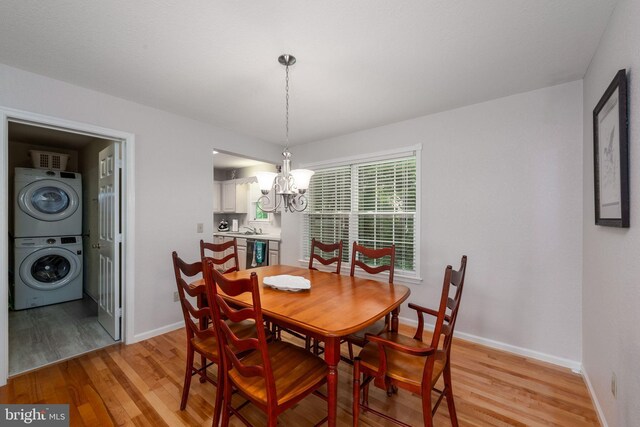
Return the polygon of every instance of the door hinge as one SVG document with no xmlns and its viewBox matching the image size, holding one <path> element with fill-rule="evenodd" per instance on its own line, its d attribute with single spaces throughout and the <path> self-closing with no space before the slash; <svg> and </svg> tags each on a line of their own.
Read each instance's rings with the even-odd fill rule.
<svg viewBox="0 0 640 427">
<path fill-rule="evenodd" d="M 117 243 L 122 243 L 123 239 L 123 235 L 120 233 L 121 234 L 117 234 L 115 239 Z"/>
<path fill-rule="evenodd" d="M 123 161 L 119 159 L 117 161 L 116 159 L 115 165 L 116 163 L 116 168 L 122 168 L 123 166 Z"/>
<path fill-rule="evenodd" d="M 119 318 L 123 317 L 122 316 L 122 308 L 117 308 L 115 312 L 115 316 Z"/>
</svg>

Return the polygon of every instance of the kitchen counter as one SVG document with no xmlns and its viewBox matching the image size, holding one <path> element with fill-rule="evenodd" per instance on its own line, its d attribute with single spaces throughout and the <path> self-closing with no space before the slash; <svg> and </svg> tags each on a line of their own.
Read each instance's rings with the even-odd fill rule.
<svg viewBox="0 0 640 427">
<path fill-rule="evenodd" d="M 217 231 L 212 234 L 215 236 L 234 237 L 238 238 L 251 239 L 265 240 L 276 241 L 281 241 L 280 234 L 245 234 L 242 232 L 219 232 Z"/>
</svg>

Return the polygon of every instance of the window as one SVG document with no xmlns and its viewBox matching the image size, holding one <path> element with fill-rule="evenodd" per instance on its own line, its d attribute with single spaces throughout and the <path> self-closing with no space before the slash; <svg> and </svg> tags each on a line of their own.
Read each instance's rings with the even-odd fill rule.
<svg viewBox="0 0 640 427">
<path fill-rule="evenodd" d="M 264 212 L 259 206 L 258 203 L 253 203 L 254 210 L 255 214 L 255 220 L 258 221 L 267 221 L 269 220 L 269 216 L 268 212 Z"/>
<path fill-rule="evenodd" d="M 309 255 L 311 238 L 328 243 L 344 240 L 343 262 L 350 263 L 352 242 L 356 241 L 362 245 L 374 248 L 386 247 L 396 244 L 396 274 L 414 277 L 418 275 L 417 266 L 417 169 L 415 152 L 406 153 L 402 156 L 384 160 L 368 161 L 364 159 L 344 165 L 322 169 L 318 167 L 310 183 L 308 195 L 309 205 L 304 214 L 303 252 L 306 259 Z"/>
</svg>

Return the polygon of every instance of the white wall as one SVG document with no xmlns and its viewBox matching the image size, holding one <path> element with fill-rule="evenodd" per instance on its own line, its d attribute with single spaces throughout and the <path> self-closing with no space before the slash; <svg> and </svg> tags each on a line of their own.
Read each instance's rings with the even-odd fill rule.
<svg viewBox="0 0 640 427">
<path fill-rule="evenodd" d="M 171 251 L 175 250 L 186 259 L 195 260 L 198 256 L 198 240 L 212 235 L 212 163 L 211 152 L 214 147 L 248 156 L 261 158 L 275 163 L 279 161 L 282 147 L 239 135 L 207 124 L 45 77 L 0 64 L 0 106 L 38 113 L 135 134 L 136 225 L 135 330 L 136 336 L 182 320 L 179 304 L 172 301 L 175 284 L 171 263 Z M 196 234 L 197 222 L 205 223 L 204 234 Z"/>
<path fill-rule="evenodd" d="M 640 127 L 640 3 L 636 0 L 621 0 L 614 12 L 584 79 L 584 161 L 583 204 L 584 208 L 583 235 L 584 242 L 583 285 L 583 364 L 600 406 L 609 426 L 637 426 L 640 419 L 640 273 L 640 167 L 640 151 L 638 146 Z M 630 229 L 618 229 L 594 225 L 594 191 L 592 111 L 618 70 L 625 68 L 628 72 L 630 175 Z M 611 372 L 617 373 L 618 396 L 615 400 L 610 391 Z"/>
<path fill-rule="evenodd" d="M 351 134 L 324 141 L 292 147 L 293 159 L 298 163 L 309 163 L 364 153 L 422 144 L 422 177 L 420 185 L 422 201 L 421 264 L 423 284 L 412 286 L 411 300 L 424 305 L 435 305 L 445 266 L 452 263 L 457 268 L 462 254 L 469 255 L 467 280 L 458 331 L 548 355 L 557 362 L 576 366 L 581 359 L 582 156 L 582 84 L 578 81 Z M 283 213 L 283 242 L 299 239 L 299 226 L 290 227 L 301 217 Z M 301 258 L 298 245 L 288 245 L 283 254 L 285 264 Z M 400 317 L 416 317 L 405 308 Z"/>
</svg>

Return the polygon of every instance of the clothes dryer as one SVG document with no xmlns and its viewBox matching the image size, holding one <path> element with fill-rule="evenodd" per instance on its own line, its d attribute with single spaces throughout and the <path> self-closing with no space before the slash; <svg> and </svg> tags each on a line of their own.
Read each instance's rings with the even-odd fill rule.
<svg viewBox="0 0 640 427">
<path fill-rule="evenodd" d="M 78 236 L 57 236 L 53 237 L 21 238 L 15 239 L 14 250 L 14 276 L 13 291 L 14 309 L 18 310 L 63 302 L 82 298 L 83 292 L 83 270 L 82 238 Z"/>
<path fill-rule="evenodd" d="M 38 237 L 76 235 L 82 235 L 82 182 L 80 174 L 71 172 L 24 168 L 15 168 L 15 177 L 14 228 L 13 233 L 14 237 Z"/>
</svg>

